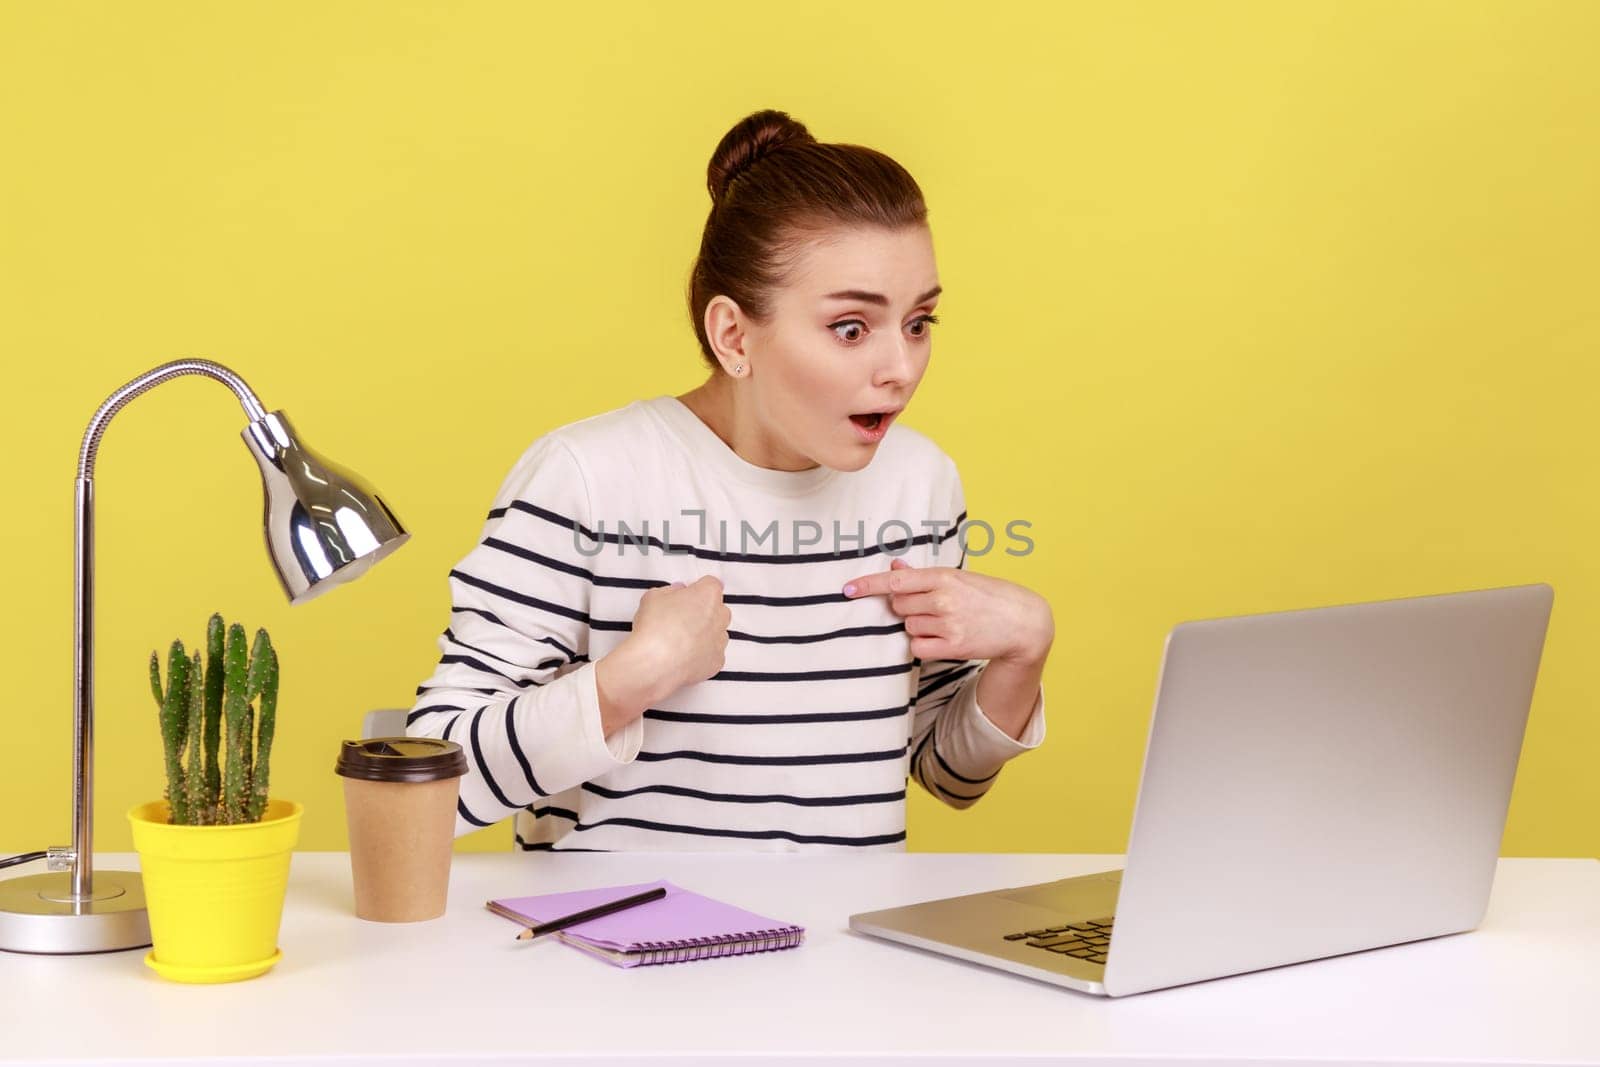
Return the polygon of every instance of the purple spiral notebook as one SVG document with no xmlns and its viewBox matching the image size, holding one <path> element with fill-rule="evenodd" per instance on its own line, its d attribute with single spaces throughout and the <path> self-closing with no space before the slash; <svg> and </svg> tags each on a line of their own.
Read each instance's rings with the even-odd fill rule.
<svg viewBox="0 0 1600 1067">
<path fill-rule="evenodd" d="M 565 928 L 553 936 L 622 968 L 797 947 L 805 938 L 803 926 L 777 921 L 663 881 L 487 901 L 487 909 L 528 927 L 661 886 L 667 889 L 666 897 Z"/>
</svg>

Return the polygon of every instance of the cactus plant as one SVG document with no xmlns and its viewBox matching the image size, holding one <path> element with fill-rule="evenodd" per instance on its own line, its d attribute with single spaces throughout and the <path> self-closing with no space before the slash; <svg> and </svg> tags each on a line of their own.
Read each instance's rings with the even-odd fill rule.
<svg viewBox="0 0 1600 1067">
<path fill-rule="evenodd" d="M 181 754 L 184 744 L 187 721 L 189 660 L 180 641 L 174 641 L 168 653 L 168 683 L 164 697 L 159 702 L 159 720 L 164 748 L 168 786 L 166 797 L 173 813 L 173 822 L 188 823 L 188 804 L 181 773 Z M 151 653 L 152 679 L 159 691 L 159 677 L 156 652 Z"/>
<path fill-rule="evenodd" d="M 207 666 L 205 680 L 205 716 L 204 739 L 205 787 L 208 806 L 213 810 L 221 793 L 221 769 L 218 761 L 223 687 L 223 659 L 225 626 L 221 614 L 213 614 L 208 623 L 207 636 Z"/>
<path fill-rule="evenodd" d="M 248 821 L 259 821 L 266 807 L 270 752 L 275 729 L 276 702 L 278 686 L 278 664 L 276 654 L 265 630 L 258 630 L 252 647 L 247 678 L 247 696 L 252 701 L 259 699 L 260 704 L 255 760 L 251 772 L 247 811 Z"/>
<path fill-rule="evenodd" d="M 203 763 L 203 722 L 205 695 L 202 679 L 203 659 L 200 651 L 196 650 L 191 660 L 187 728 L 187 761 L 183 779 L 187 811 L 192 814 L 189 821 L 201 825 L 209 824 L 210 810 L 205 798 L 205 769 Z"/>
<path fill-rule="evenodd" d="M 278 658 L 265 629 L 257 630 L 253 644 L 247 651 L 244 627 L 236 623 L 227 627 L 219 613 L 209 619 L 204 652 L 197 647 L 191 658 L 178 640 L 169 649 L 166 684 L 163 688 L 158 654 L 152 651 L 149 668 L 151 689 L 157 703 L 165 760 L 170 823 L 193 825 L 222 825 L 260 821 L 265 811 L 269 782 L 270 751 L 274 735 L 279 674 Z"/>
</svg>

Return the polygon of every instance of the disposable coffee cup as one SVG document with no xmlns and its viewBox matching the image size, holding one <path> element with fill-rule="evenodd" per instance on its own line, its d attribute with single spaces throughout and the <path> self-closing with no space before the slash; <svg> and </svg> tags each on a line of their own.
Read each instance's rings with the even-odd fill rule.
<svg viewBox="0 0 1600 1067">
<path fill-rule="evenodd" d="M 445 912 L 460 781 L 469 769 L 463 747 L 452 741 L 418 737 L 390 737 L 344 741 L 334 770 L 343 777 L 356 915 L 363 919 L 382 922 L 413 922 L 437 918 Z"/>
</svg>

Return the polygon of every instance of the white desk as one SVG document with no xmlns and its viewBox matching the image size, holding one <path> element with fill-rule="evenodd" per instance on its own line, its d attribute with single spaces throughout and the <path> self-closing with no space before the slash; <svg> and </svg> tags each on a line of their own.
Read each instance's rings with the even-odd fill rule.
<svg viewBox="0 0 1600 1067">
<path fill-rule="evenodd" d="M 853 934 L 845 926 L 850 912 L 1119 867 L 1121 856 L 929 854 L 463 854 L 455 856 L 449 909 L 439 920 L 403 926 L 355 919 L 346 854 L 297 852 L 280 939 L 284 961 L 261 978 L 213 987 L 166 983 L 142 964 L 143 950 L 74 958 L 0 954 L 0 1061 L 154 1063 L 193 1059 L 332 1065 L 368 1062 L 630 1065 L 656 1062 L 897 1065 L 929 1062 L 1147 1065 L 1240 1063 L 1394 1064 L 1422 1060 L 1466 1064 L 1600 1064 L 1600 862 L 1584 859 L 1501 859 L 1487 918 L 1477 931 L 1123 998 L 1097 998 Z M 481 907 L 487 898 L 653 880 L 657 876 L 808 927 L 808 942 L 796 950 L 623 971 L 551 939 L 517 944 L 516 926 Z M 102 854 L 98 867 L 137 869 L 134 854 Z"/>
</svg>

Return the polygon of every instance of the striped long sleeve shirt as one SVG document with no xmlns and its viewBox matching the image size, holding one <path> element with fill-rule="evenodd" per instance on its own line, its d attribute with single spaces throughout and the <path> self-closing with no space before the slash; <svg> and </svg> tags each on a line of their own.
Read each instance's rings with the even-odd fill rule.
<svg viewBox="0 0 1600 1067">
<path fill-rule="evenodd" d="M 779 471 L 748 464 L 676 397 L 658 396 L 568 424 L 534 440 L 503 480 L 476 545 L 450 572 L 451 611 L 436 668 L 417 690 L 406 732 L 456 741 L 466 749 L 470 770 L 460 785 L 456 835 L 513 817 L 516 846 L 526 850 L 805 850 L 847 847 L 906 848 L 905 797 L 910 778 L 951 807 L 966 808 L 991 788 L 1005 760 L 1039 745 L 1045 736 L 1042 690 L 1019 741 L 997 728 L 978 706 L 975 689 L 987 660 L 921 662 L 910 655 L 910 637 L 883 595 L 848 600 L 840 591 L 848 579 L 888 567 L 895 555 L 914 566 L 966 566 L 959 525 L 967 518 L 957 465 L 926 436 L 900 423 L 892 425 L 869 464 L 858 471 Z M 710 678 L 681 688 L 608 737 L 602 731 L 594 665 L 625 639 L 646 588 L 716 576 L 731 614 L 724 667 Z"/>
</svg>

